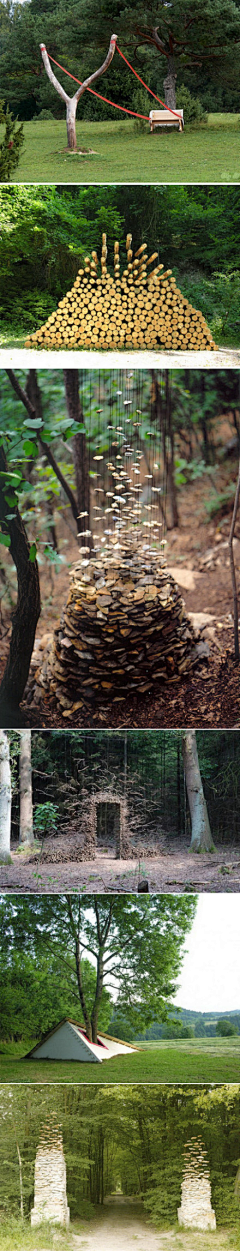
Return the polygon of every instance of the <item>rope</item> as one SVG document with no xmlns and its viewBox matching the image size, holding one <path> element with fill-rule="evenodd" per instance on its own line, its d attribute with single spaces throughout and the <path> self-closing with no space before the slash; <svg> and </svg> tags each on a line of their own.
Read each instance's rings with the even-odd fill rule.
<svg viewBox="0 0 240 1251">
<path fill-rule="evenodd" d="M 109 104 L 119 110 L 131 115 L 135 117 L 142 118 L 147 121 L 149 121 L 149 117 L 125 108 L 111 101 L 107 98 L 103 96 L 89 87 L 85 88 L 92 94 L 104 102 Z M 82 86 L 82 82 L 68 71 L 59 63 L 51 56 L 48 53 L 49 60 L 55 64 L 61 70 L 75 82 Z"/>
<path fill-rule="evenodd" d="M 134 68 L 132 66 L 116 44 L 116 49 L 122 58 L 140 82 L 145 88 L 153 97 L 156 100 L 163 105 L 164 109 L 166 109 L 172 113 L 179 121 L 179 114 L 175 111 L 171 109 L 169 105 L 167 107 L 165 104 L 145 83 Z"/>
<path fill-rule="evenodd" d="M 116 44 L 116 50 L 139 81 L 152 96 L 156 100 L 175 117 L 179 120 L 179 113 L 171 109 L 169 105 L 167 107 L 165 104 L 145 83 L 134 68 L 132 66 Z M 144 120 L 149 121 L 149 117 L 134 111 L 118 105 L 94 90 L 90 87 L 85 88 L 97 98 L 113 107 L 130 115 Z M 83 85 L 81 80 L 74 76 L 52 57 L 48 54 L 50 61 L 54 63 L 57 67 L 74 81 L 80 85 Z"/>
</svg>

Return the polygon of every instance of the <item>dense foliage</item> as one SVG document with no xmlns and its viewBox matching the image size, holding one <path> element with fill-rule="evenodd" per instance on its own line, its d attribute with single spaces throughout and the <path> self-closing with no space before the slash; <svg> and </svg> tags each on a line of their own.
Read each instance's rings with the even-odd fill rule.
<svg viewBox="0 0 240 1251">
<path fill-rule="evenodd" d="M 157 1015 L 164 1018 L 167 1002 L 174 993 L 182 958 L 185 938 L 193 922 L 196 906 L 196 898 L 166 895 L 140 898 L 133 896 L 76 896 L 9 897 L 1 902 L 1 959 L 2 1037 L 30 1037 L 35 1034 L 34 1009 L 39 983 L 39 999 L 37 1009 L 37 1023 L 42 1033 L 46 1032 L 46 1021 L 56 1025 L 75 1000 L 75 1018 L 85 1021 L 88 1037 L 96 1034 L 100 1007 L 107 1013 L 110 1001 L 108 991 L 117 1000 L 120 1011 L 127 1014 L 132 1030 L 142 1028 Z M 33 1002 L 28 1004 L 28 989 L 31 976 L 33 980 Z M 16 1003 L 21 1011 L 16 1017 Z"/>
<path fill-rule="evenodd" d="M 147 3 L 142 0 L 122 4 L 122 0 L 74 0 L 74 4 L 63 4 L 61 0 L 29 0 L 28 5 L 10 4 L 3 0 L 0 11 L 1 51 L 0 65 L 2 89 L 9 104 L 23 118 L 30 118 L 46 107 L 56 116 L 62 116 L 63 107 L 47 78 L 42 65 L 39 44 L 44 41 L 50 54 L 81 80 L 94 71 L 104 58 L 113 29 L 117 31 L 120 48 L 153 91 L 162 95 L 170 54 L 180 81 L 201 98 L 204 106 L 212 110 L 238 110 L 240 25 L 239 4 L 229 0 L 195 0 L 193 16 L 191 0 L 174 0 L 169 13 L 163 0 L 153 0 Z M 118 103 L 134 108 L 137 80 L 117 53 L 106 80 L 104 95 Z M 86 92 L 81 105 L 82 116 L 98 118 L 113 116 L 115 112 Z M 61 80 L 66 88 L 67 78 L 59 71 Z M 158 27 L 158 42 L 152 36 Z"/>
<path fill-rule="evenodd" d="M 33 1200 L 34 1162 L 41 1127 L 51 1115 L 61 1124 L 67 1169 L 67 1183 L 71 1217 L 92 1215 L 94 1209 L 87 1205 L 102 1203 L 106 1194 L 117 1189 L 126 1195 L 142 1196 L 144 1208 L 159 1227 L 175 1224 L 180 1200 L 184 1146 L 194 1135 L 200 1137 L 206 1149 L 209 1163 L 213 1205 L 216 1212 L 217 1224 L 233 1226 L 239 1221 L 239 1201 L 234 1193 L 239 1147 L 239 1086 L 205 1087 L 149 1086 L 73 1087 L 37 1085 L 31 1089 L 30 1100 L 27 1085 L 1 1089 L 0 1199 L 2 1214 L 19 1214 L 19 1156 L 22 1166 L 24 1215 L 27 1220 Z"/>
</svg>

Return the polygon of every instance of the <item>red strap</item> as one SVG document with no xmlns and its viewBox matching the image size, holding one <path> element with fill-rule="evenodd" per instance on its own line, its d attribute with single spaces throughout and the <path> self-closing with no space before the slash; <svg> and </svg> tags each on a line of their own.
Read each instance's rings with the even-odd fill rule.
<svg viewBox="0 0 240 1251">
<path fill-rule="evenodd" d="M 173 110 L 162 101 L 145 83 L 134 68 L 132 66 L 116 44 L 116 49 L 122 58 L 138 79 L 140 82 L 153 97 L 155 99 L 162 104 L 164 108 L 171 112 L 179 121 L 179 114 Z"/>
<path fill-rule="evenodd" d="M 132 115 L 139 118 L 143 118 L 144 120 L 149 121 L 149 117 L 132 111 L 112 102 L 105 97 L 104 97 L 89 87 L 86 89 L 92 94 L 101 100 L 109 104 L 119 110 Z M 59 63 L 52 57 L 48 54 L 50 62 L 51 61 L 74 81 L 80 85 L 82 85 L 82 82 L 68 71 Z"/>
</svg>

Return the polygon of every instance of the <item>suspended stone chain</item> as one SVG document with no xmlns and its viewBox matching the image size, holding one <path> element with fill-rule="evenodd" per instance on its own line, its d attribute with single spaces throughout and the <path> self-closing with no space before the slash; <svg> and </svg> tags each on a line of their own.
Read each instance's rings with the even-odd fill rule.
<svg viewBox="0 0 240 1251">
<path fill-rule="evenodd" d="M 136 350 L 145 349 L 216 350 L 216 345 L 202 313 L 194 308 L 181 293 L 170 268 L 164 272 L 163 264 L 155 264 L 158 254 L 154 253 L 148 259 L 147 246 L 143 243 L 134 256 L 131 245 L 133 237 L 128 233 L 126 241 L 127 267 L 120 277 L 119 244 L 117 240 L 114 245 L 114 277 L 107 271 L 107 249 L 106 234 L 102 235 L 101 278 L 98 274 L 99 261 L 96 251 L 86 258 L 72 288 L 60 302 L 56 311 L 50 315 L 46 323 L 26 340 L 25 347 L 68 348 L 118 349 L 131 348 Z"/>
</svg>

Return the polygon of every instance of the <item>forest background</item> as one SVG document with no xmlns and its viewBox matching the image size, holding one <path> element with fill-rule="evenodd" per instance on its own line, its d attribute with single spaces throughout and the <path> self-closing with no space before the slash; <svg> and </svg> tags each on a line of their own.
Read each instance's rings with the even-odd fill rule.
<svg viewBox="0 0 240 1251">
<path fill-rule="evenodd" d="M 23 346 L 27 335 L 42 324 L 73 283 L 86 254 L 100 249 L 103 231 L 107 233 L 109 271 L 113 270 L 113 242 L 119 240 L 121 269 L 125 264 L 125 240 L 128 230 L 132 233 L 134 251 L 145 241 L 150 251 L 157 250 L 164 266 L 171 267 L 184 296 L 201 309 L 217 342 L 239 347 L 240 333 L 239 219 L 240 196 L 239 187 L 144 186 L 140 189 L 133 186 L 37 187 L 15 187 L 0 189 L 0 289 L 1 347 Z"/>
</svg>

